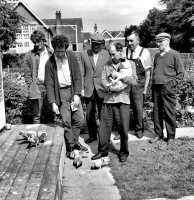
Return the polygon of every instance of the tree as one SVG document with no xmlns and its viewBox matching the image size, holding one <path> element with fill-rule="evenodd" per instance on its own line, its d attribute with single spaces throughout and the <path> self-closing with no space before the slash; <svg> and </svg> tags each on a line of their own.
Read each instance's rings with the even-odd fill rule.
<svg viewBox="0 0 194 200">
<path fill-rule="evenodd" d="M 139 29 L 140 39 L 141 41 L 141 45 L 145 47 L 156 47 L 155 41 L 154 40 L 156 35 L 160 32 L 162 32 L 166 30 L 166 26 L 165 21 L 166 21 L 166 17 L 163 11 L 156 8 L 154 8 L 150 10 L 147 16 L 146 20 L 145 20 L 140 24 Z"/>
<path fill-rule="evenodd" d="M 166 5 L 166 10 L 165 8 L 164 13 L 166 16 L 166 31 L 172 35 L 173 44 L 173 48 L 181 52 L 192 52 L 193 50 L 193 38 L 194 26 L 193 26 L 191 18 L 194 14 L 194 1 L 192 0 L 160 0 L 160 3 Z"/>
<path fill-rule="evenodd" d="M 17 12 L 12 9 L 14 5 L 7 3 L 6 4 L 6 0 L 0 0 L 0 49 L 4 51 L 7 51 L 11 45 L 15 42 L 16 38 L 16 33 L 19 33 L 20 31 L 20 24 L 23 20 L 23 19 Z"/>
</svg>

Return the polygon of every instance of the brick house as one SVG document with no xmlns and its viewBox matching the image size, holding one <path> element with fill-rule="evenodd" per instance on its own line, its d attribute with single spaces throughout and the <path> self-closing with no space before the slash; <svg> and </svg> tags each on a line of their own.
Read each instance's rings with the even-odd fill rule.
<svg viewBox="0 0 194 200">
<path fill-rule="evenodd" d="M 42 30 L 45 34 L 48 46 L 51 48 L 51 37 L 57 34 L 64 34 L 68 36 L 70 40 L 70 44 L 69 49 L 73 50 L 74 51 L 79 51 L 83 49 L 83 43 L 84 39 L 83 34 L 83 26 L 82 19 L 80 18 L 67 18 L 61 19 L 61 13 L 60 11 L 56 11 L 56 18 L 52 19 L 40 19 L 28 6 L 24 1 L 20 0 L 12 0 L 8 2 L 10 2 L 14 3 L 14 10 L 16 10 L 25 20 L 21 27 L 21 33 L 18 33 L 17 36 L 16 44 L 10 49 L 12 53 L 13 52 L 20 53 L 24 53 L 28 51 L 33 48 L 33 44 L 30 39 L 30 36 L 32 32 L 36 29 Z"/>
<path fill-rule="evenodd" d="M 125 43 L 124 31 L 109 31 L 105 30 L 100 33 L 98 30 L 97 25 L 96 23 L 94 26 L 94 33 L 99 33 L 103 35 L 105 41 L 104 42 L 104 48 L 105 48 L 112 42 L 118 42 L 122 44 L 124 47 Z M 88 32 L 85 32 L 84 35 L 84 49 L 89 49 L 90 47 L 90 37 L 92 33 Z"/>
</svg>

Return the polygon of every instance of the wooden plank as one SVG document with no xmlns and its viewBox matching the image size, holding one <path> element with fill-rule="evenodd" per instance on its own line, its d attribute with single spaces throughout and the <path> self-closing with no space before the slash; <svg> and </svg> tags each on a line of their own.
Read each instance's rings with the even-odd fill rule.
<svg viewBox="0 0 194 200">
<path fill-rule="evenodd" d="M 2 134 L 0 136 L 0 147 L 4 144 L 13 131 L 16 129 L 17 125 L 12 125 L 11 129 L 9 130 L 4 130 Z"/>
<path fill-rule="evenodd" d="M 40 146 L 30 148 L 29 152 L 24 161 L 17 175 L 11 188 L 7 197 L 6 196 L 6 200 L 20 200 L 26 186 L 28 180 L 30 176 L 30 174 L 33 168 L 33 166 L 36 160 L 38 153 L 41 148 L 41 147 L 43 144 L 38 145 Z M 45 131 L 45 133 L 47 128 L 45 125 L 41 124 L 38 128 L 38 130 L 36 129 L 35 131 Z"/>
<path fill-rule="evenodd" d="M 1 161 L 3 157 L 8 150 L 14 142 L 18 136 L 19 130 L 19 126 L 17 126 L 16 129 L 15 128 L 13 132 L 11 132 L 11 133 L 7 139 L 6 142 L 3 143 L 0 148 L 0 159 Z"/>
<path fill-rule="evenodd" d="M 17 127 L 14 131 L 16 133 L 11 133 L 14 134 L 14 138 L 16 136 L 15 140 L 12 145 L 11 145 L 9 149 L 6 148 L 6 150 L 4 148 L 4 156 L 2 158 L 0 162 L 0 178 L 4 175 L 7 169 L 12 161 L 12 160 L 16 155 L 18 151 L 18 150 L 20 147 L 21 143 L 25 142 L 24 141 L 22 137 L 22 136 L 19 135 L 19 131 L 21 130 L 25 130 L 25 127 L 27 126 L 21 125 Z M 5 152 L 6 151 L 7 149 L 7 152 Z M 3 155 L 2 153 L 1 156 Z"/>
<path fill-rule="evenodd" d="M 40 191 L 38 196 L 38 200 L 52 200 L 57 199 L 55 198 L 61 199 L 61 194 L 57 194 L 57 196 L 56 198 L 57 189 L 59 174 L 59 167 L 61 156 L 61 152 L 63 147 L 64 141 L 64 129 L 58 126 L 56 130 L 55 138 L 54 139 L 53 144 L 54 144 L 51 148 L 51 150 L 48 161 L 45 171 L 43 179 L 41 185 Z"/>
<path fill-rule="evenodd" d="M 27 155 L 29 150 L 27 147 L 28 147 L 28 143 L 21 143 L 21 140 L 16 140 L 13 145 L 14 146 L 17 142 L 19 146 L 17 149 L 17 144 L 16 144 L 17 152 L 14 152 L 12 151 L 13 155 L 15 153 L 15 155 L 14 156 L 2 177 L 1 176 L 0 187 L 0 195 L 2 200 L 5 199 L 9 192 L 12 185 L 13 184 L 18 172 L 20 169 Z M 21 137 L 18 133 L 21 129 L 23 130 L 27 127 L 25 126 L 18 126 L 17 128 L 11 136 L 14 135 L 14 136 L 12 139 L 20 138 Z M 5 145 L 6 149 L 9 145 Z M 13 148 L 12 150 L 15 148 L 13 146 Z M 5 142 L 8 143 L 9 141 Z"/>
<path fill-rule="evenodd" d="M 35 200 L 37 199 L 41 184 L 44 173 L 48 159 L 50 153 L 50 149 L 53 144 L 53 139 L 55 136 L 55 132 L 56 127 L 54 127 L 48 126 L 47 131 L 47 140 L 46 142 L 42 144 L 40 150 L 38 154 L 28 181 L 26 185 L 26 187 L 22 195 L 21 200 Z"/>
</svg>

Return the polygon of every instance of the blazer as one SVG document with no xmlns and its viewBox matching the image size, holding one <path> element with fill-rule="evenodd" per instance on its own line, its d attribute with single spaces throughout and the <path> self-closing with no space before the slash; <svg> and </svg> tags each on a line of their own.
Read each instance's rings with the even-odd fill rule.
<svg viewBox="0 0 194 200">
<path fill-rule="evenodd" d="M 32 76 L 33 72 L 33 68 L 35 68 L 36 74 L 36 78 L 38 75 L 38 71 L 40 59 L 40 54 L 38 53 L 33 49 L 31 50 L 25 54 L 24 61 L 24 67 L 25 71 L 24 75 L 26 84 L 27 84 L 29 88 L 31 86 L 29 85 L 33 82 L 33 78 Z M 53 53 L 52 50 L 49 49 L 47 45 L 44 46 L 48 49 L 47 50 L 50 57 Z M 38 82 L 37 83 L 38 85 Z"/>
<path fill-rule="evenodd" d="M 80 64 L 81 62 L 82 80 L 82 84 L 83 82 L 82 88 L 84 91 L 84 96 L 87 97 L 91 97 L 94 91 L 94 87 L 96 89 L 97 93 L 100 98 L 103 98 L 105 94 L 104 93 L 104 89 L 101 82 L 101 78 L 103 69 L 105 64 L 110 60 L 110 56 L 108 52 L 106 50 L 102 49 L 98 54 L 99 54 L 96 66 L 95 66 L 93 57 L 93 53 L 91 49 L 90 49 L 82 52 L 81 53 Z"/>
<path fill-rule="evenodd" d="M 46 90 L 48 98 L 49 103 L 56 103 L 59 107 L 61 103 L 61 102 L 59 90 L 60 90 L 57 73 L 57 67 L 55 58 L 53 54 L 47 62 L 45 68 L 45 80 Z M 82 78 L 79 64 L 78 63 L 77 59 L 73 52 L 69 51 L 67 51 L 67 57 L 69 65 L 71 78 L 71 87 L 72 95 L 81 95 L 82 85 Z"/>
</svg>

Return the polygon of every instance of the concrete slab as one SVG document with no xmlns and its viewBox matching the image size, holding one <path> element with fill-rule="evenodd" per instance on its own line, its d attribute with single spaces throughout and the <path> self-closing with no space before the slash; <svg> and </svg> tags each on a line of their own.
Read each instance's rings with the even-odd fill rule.
<svg viewBox="0 0 194 200">
<path fill-rule="evenodd" d="M 91 170 L 92 162 L 91 158 L 97 151 L 97 145 L 98 145 L 97 141 L 91 144 L 92 149 L 88 146 L 89 150 L 88 153 L 85 153 L 81 156 L 85 157 L 83 159 L 83 164 L 80 168 L 76 169 L 73 165 L 73 160 L 66 158 L 65 161 L 65 165 L 63 179 L 63 200 L 105 200 L 109 199 L 114 200 L 120 200 L 121 198 L 118 188 L 115 186 L 115 182 L 110 172 L 110 168 L 108 167 L 104 167 L 100 169 L 96 170 Z M 81 135 L 80 139 L 80 143 L 85 146 L 87 146 L 84 142 L 84 137 L 81 137 L 84 135 Z M 93 148 L 95 149 L 93 152 Z"/>
<path fill-rule="evenodd" d="M 194 127 L 185 127 L 183 128 L 176 128 L 176 134 L 175 138 L 185 137 L 194 138 Z M 132 141 L 140 140 L 138 141 L 144 140 L 148 140 L 155 137 L 154 132 L 151 128 L 150 130 L 145 130 L 144 133 L 144 137 L 140 139 L 139 139 L 135 136 L 135 132 L 133 131 L 129 131 L 128 137 L 129 136 L 128 140 L 129 142 Z M 111 134 L 111 139 L 113 143 L 118 143 L 121 141 L 119 140 L 113 140 L 113 139 L 115 135 L 113 134 L 115 133 Z M 165 128 L 164 131 L 164 136 L 167 137 L 166 130 Z"/>
</svg>

